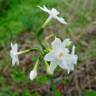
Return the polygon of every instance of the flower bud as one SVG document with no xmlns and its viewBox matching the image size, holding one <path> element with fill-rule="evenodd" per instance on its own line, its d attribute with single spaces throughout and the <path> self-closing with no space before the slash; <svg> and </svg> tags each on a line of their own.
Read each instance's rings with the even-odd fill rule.
<svg viewBox="0 0 96 96">
<path fill-rule="evenodd" d="M 37 71 L 38 70 L 34 69 L 30 72 L 29 76 L 30 80 L 32 80 L 36 78 L 37 76 Z"/>
<path fill-rule="evenodd" d="M 33 69 L 30 73 L 29 76 L 30 80 L 32 80 L 36 78 L 37 76 L 37 70 L 39 62 L 39 58 L 36 62 L 36 63 Z"/>
</svg>

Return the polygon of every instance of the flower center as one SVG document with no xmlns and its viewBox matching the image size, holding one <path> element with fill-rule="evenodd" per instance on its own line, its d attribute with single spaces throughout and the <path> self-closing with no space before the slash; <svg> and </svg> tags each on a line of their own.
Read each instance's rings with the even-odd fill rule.
<svg viewBox="0 0 96 96">
<path fill-rule="evenodd" d="M 60 52 L 57 56 L 58 59 L 60 60 L 64 58 L 64 53 L 62 52 Z"/>
</svg>

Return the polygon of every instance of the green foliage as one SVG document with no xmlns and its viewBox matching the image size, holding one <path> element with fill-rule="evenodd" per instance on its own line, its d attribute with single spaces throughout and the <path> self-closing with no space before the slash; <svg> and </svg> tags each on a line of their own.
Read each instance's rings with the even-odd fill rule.
<svg viewBox="0 0 96 96">
<path fill-rule="evenodd" d="M 84 94 L 84 96 L 96 96 L 96 91 L 94 90 L 86 90 Z"/>
<path fill-rule="evenodd" d="M 24 89 L 22 93 L 22 96 L 31 96 L 30 91 L 26 89 Z M 34 96 L 34 95 L 33 94 L 33 96 Z"/>
<path fill-rule="evenodd" d="M 2 4 L 4 4 L 2 2 L 5 2 L 4 5 L 6 2 L 7 1 L 9 6 L 11 7 L 3 13 L 1 14 L 4 15 L 0 17 L 0 45 L 4 45 L 7 41 L 7 45 L 9 40 L 9 42 L 13 40 L 13 38 L 15 38 L 18 33 L 28 31 L 35 30 L 36 27 L 36 29 L 45 21 L 43 20 L 47 17 L 43 15 L 45 14 L 41 14 L 43 13 L 39 11 L 41 10 L 36 6 L 40 5 L 44 5 L 42 4 L 49 6 L 55 5 L 56 3 L 56 1 L 54 0 L 55 1 L 49 0 L 40 0 L 42 1 L 34 0 L 27 0 L 29 1 L 24 0 L 2 0 L 2 1 L 0 4 L 3 6 Z M 6 6 L 7 8 L 7 5 Z"/>
<path fill-rule="evenodd" d="M 0 0 L 0 16 L 2 16 L 4 12 L 10 8 L 9 3 L 11 2 L 7 0 Z"/>
<path fill-rule="evenodd" d="M 0 84 L 3 84 L 5 81 L 5 79 L 1 74 L 0 79 Z"/>
<path fill-rule="evenodd" d="M 27 81 L 26 76 L 23 71 L 17 70 L 19 71 L 14 71 L 13 74 L 11 74 L 13 82 L 18 83 L 22 81 L 26 81 L 26 79 Z"/>
<path fill-rule="evenodd" d="M 40 76 L 36 79 L 37 83 L 41 84 L 45 84 L 44 83 L 46 84 L 47 81 L 48 83 L 49 78 L 48 77 L 44 75 L 45 76 Z"/>
</svg>

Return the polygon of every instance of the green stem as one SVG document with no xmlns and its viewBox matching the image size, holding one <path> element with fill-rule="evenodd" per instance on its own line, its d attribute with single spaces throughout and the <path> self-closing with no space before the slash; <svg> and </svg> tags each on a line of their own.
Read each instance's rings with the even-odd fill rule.
<svg viewBox="0 0 96 96">
<path fill-rule="evenodd" d="M 42 48 L 43 49 L 45 49 L 45 47 L 42 43 L 41 38 L 37 37 L 39 38 L 37 38 L 38 42 Z"/>
<path fill-rule="evenodd" d="M 35 70 L 37 70 L 39 63 L 39 58 L 38 58 L 34 67 Z"/>
<path fill-rule="evenodd" d="M 41 27 L 36 33 L 36 38 L 39 44 L 42 48 L 43 49 L 45 49 L 45 47 L 42 42 L 42 37 L 43 39 L 42 33 L 43 35 L 44 28 Z"/>
<path fill-rule="evenodd" d="M 41 45 L 42 49 L 45 49 L 45 47 L 42 43 L 42 40 L 43 36 L 42 36 L 44 29 L 49 22 L 50 22 L 51 18 L 52 17 L 48 17 L 48 18 L 43 24 L 40 29 L 36 32 L 36 39 L 37 39 L 39 44 Z"/>
<path fill-rule="evenodd" d="M 44 23 L 42 26 L 42 28 L 45 28 L 48 23 L 49 23 L 52 18 L 50 17 L 48 17 L 48 18 Z"/>
<path fill-rule="evenodd" d="M 33 48 L 29 49 L 26 50 L 22 51 L 21 51 L 17 53 L 18 55 L 26 53 L 33 51 L 37 51 L 41 52 L 42 51 L 38 48 Z"/>
</svg>

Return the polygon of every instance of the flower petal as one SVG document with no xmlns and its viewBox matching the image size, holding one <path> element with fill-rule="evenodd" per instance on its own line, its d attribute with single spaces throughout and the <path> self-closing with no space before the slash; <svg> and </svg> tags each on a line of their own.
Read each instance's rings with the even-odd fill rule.
<svg viewBox="0 0 96 96">
<path fill-rule="evenodd" d="M 55 39 L 52 43 L 52 48 L 55 49 L 59 49 L 62 45 L 62 43 L 60 39 L 56 37 L 55 38 Z"/>
<path fill-rule="evenodd" d="M 71 54 L 72 58 L 73 64 L 77 64 L 78 57 L 79 56 L 75 55 L 75 45 L 74 47 L 73 45 Z"/>
<path fill-rule="evenodd" d="M 71 54 L 74 55 L 75 53 L 75 45 L 73 45 Z"/>
<path fill-rule="evenodd" d="M 55 61 L 55 55 L 53 51 L 45 55 L 44 60 L 47 61 Z"/>
<path fill-rule="evenodd" d="M 38 7 L 45 12 L 47 12 L 49 15 L 50 11 L 45 5 L 43 7 L 39 6 Z"/>
<path fill-rule="evenodd" d="M 19 64 L 19 61 L 17 53 L 18 49 L 18 47 L 17 43 L 13 44 L 11 42 L 11 48 L 10 55 L 12 59 L 12 65 L 14 66 L 16 63 Z"/>
<path fill-rule="evenodd" d="M 69 61 L 71 60 L 66 61 L 68 60 L 63 60 L 62 63 L 59 64 L 59 66 L 63 69 L 67 70 L 67 71 L 69 75 L 70 71 L 74 70 L 74 65 L 72 64 L 73 63 Z"/>
<path fill-rule="evenodd" d="M 16 53 L 18 50 L 18 44 L 17 43 L 13 44 L 11 42 L 11 47 L 13 52 Z"/>
<path fill-rule="evenodd" d="M 55 70 L 57 66 L 57 62 L 51 62 L 50 66 L 49 66 L 51 73 L 54 73 L 54 69 Z"/>
<path fill-rule="evenodd" d="M 14 45 L 14 51 L 17 52 L 18 51 L 18 47 L 17 43 L 15 44 Z"/>
<path fill-rule="evenodd" d="M 63 46 L 65 47 L 70 46 L 72 42 L 71 42 L 69 38 L 65 39 L 63 42 Z"/>
<path fill-rule="evenodd" d="M 13 54 L 13 53 L 10 52 L 10 54 L 12 59 L 12 63 L 13 67 L 15 64 L 19 65 L 19 60 L 18 56 Z"/>
<path fill-rule="evenodd" d="M 60 23 L 64 24 L 68 24 L 67 23 L 64 19 L 64 18 L 56 16 L 55 19 L 57 19 Z"/>
<path fill-rule="evenodd" d="M 54 8 L 52 8 L 50 14 L 50 16 L 51 14 L 53 18 L 60 14 L 61 13 Z"/>
<path fill-rule="evenodd" d="M 63 62 L 62 60 L 60 64 L 57 64 L 63 69 L 67 69 L 68 67 L 68 65 L 66 61 L 64 59 Z"/>
</svg>

